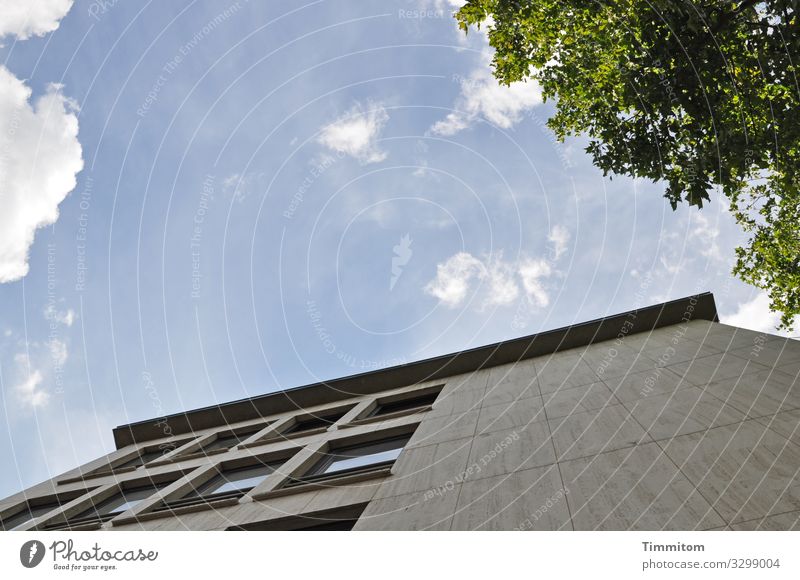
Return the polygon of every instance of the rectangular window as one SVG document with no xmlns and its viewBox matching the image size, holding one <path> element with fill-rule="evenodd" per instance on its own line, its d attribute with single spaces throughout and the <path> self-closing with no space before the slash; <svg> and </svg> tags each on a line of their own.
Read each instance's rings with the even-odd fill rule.
<svg viewBox="0 0 800 580">
<path fill-rule="evenodd" d="M 280 464 L 262 464 L 234 469 L 224 471 L 198 487 L 181 499 L 218 497 L 224 495 L 243 494 L 255 487 L 278 468 Z"/>
<path fill-rule="evenodd" d="M 263 425 L 258 427 L 231 433 L 218 437 L 202 449 L 203 452 L 207 452 L 219 449 L 231 449 L 239 444 L 250 436 L 267 426 Z"/>
<path fill-rule="evenodd" d="M 409 397 L 402 399 L 384 403 L 379 403 L 369 417 L 386 415 L 430 407 L 436 400 L 440 391 L 436 391 L 428 394 Z"/>
<path fill-rule="evenodd" d="M 33 519 L 34 519 L 60 507 L 61 503 L 56 502 L 33 506 L 27 505 L 20 511 L 7 518 L 0 523 L 0 528 L 5 531 L 8 531 L 16 529 Z"/>
<path fill-rule="evenodd" d="M 345 415 L 347 411 L 343 411 L 335 413 L 319 416 L 313 416 L 303 420 L 299 420 L 291 427 L 283 432 L 281 435 L 295 434 L 331 426 Z"/>
<path fill-rule="evenodd" d="M 368 504 L 364 503 L 302 514 L 297 516 L 291 516 L 231 526 L 225 529 L 229 531 L 347 531 L 352 530 L 366 508 Z"/>
<path fill-rule="evenodd" d="M 291 486 L 312 482 L 349 474 L 364 473 L 390 466 L 394 463 L 410 438 L 410 434 L 403 436 L 329 450 L 306 474 L 297 479 L 289 481 L 286 485 Z"/>
<path fill-rule="evenodd" d="M 84 512 L 70 519 L 70 523 L 82 520 L 91 520 L 95 519 L 105 521 L 136 506 L 142 501 L 148 498 L 166 485 L 166 484 L 158 486 L 149 486 L 123 490 L 107 499 L 100 502 Z"/>
<path fill-rule="evenodd" d="M 156 450 L 145 451 L 135 458 L 114 467 L 114 469 L 120 469 L 128 467 L 137 467 L 145 464 L 151 461 L 154 461 L 162 457 L 171 450 L 167 450 L 155 449 Z"/>
</svg>

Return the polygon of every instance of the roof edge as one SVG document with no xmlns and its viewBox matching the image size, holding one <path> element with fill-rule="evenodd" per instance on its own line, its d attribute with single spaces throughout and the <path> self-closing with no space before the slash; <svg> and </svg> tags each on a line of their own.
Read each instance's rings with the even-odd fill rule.
<svg viewBox="0 0 800 580">
<path fill-rule="evenodd" d="M 244 399 L 119 426 L 112 431 L 117 448 L 231 423 L 244 421 L 284 412 L 427 381 L 434 380 L 570 349 L 693 320 L 719 321 L 713 294 L 707 292 L 590 321 L 437 357 L 288 389 Z"/>
</svg>

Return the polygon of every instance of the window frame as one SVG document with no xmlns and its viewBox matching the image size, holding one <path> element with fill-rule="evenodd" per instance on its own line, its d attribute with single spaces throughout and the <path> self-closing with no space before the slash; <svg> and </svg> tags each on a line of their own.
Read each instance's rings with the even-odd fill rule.
<svg viewBox="0 0 800 580">
<path fill-rule="evenodd" d="M 385 397 L 377 400 L 374 408 L 363 418 L 366 419 L 399 417 L 414 414 L 431 409 L 433 405 L 438 399 L 442 391 L 443 386 L 440 387 L 416 391 L 412 391 L 404 393 L 400 396 Z M 386 412 L 382 411 L 387 407 L 393 405 L 405 403 L 410 403 L 422 399 L 431 399 L 430 402 L 422 402 L 413 406 Z"/>
<path fill-rule="evenodd" d="M 371 404 L 355 418 L 341 427 L 352 427 L 411 416 L 430 411 L 445 388 L 445 383 L 383 396 L 373 400 Z M 409 400 L 409 401 L 435 395 L 434 400 L 430 403 L 386 413 L 381 413 L 381 407 Z"/>
<path fill-rule="evenodd" d="M 173 501 L 178 502 L 185 500 L 192 503 L 202 500 L 206 502 L 219 498 L 225 498 L 233 496 L 242 497 L 261 483 L 268 477 L 277 471 L 284 462 L 278 461 L 263 463 L 216 470 L 218 472 L 201 484 L 191 489 L 188 493 Z M 204 490 L 212 486 L 215 481 L 221 480 L 221 485 L 215 489 L 222 487 L 229 483 L 235 483 L 236 480 L 231 481 L 226 478 L 225 474 L 254 470 L 260 467 L 268 469 L 268 472 L 254 485 L 247 487 L 237 487 L 237 488 L 220 492 L 216 491 L 209 493 L 203 493 Z"/>
<path fill-rule="evenodd" d="M 0 530 L 5 531 L 13 531 L 18 529 L 27 523 L 52 511 L 63 507 L 66 502 L 60 501 L 56 498 L 55 501 L 38 505 L 32 505 L 30 500 L 26 501 L 21 504 L 22 509 L 15 511 L 8 516 L 0 520 Z M 7 527 L 7 523 L 26 512 L 30 516 L 11 527 Z M 33 514 L 34 510 L 42 508 L 49 508 L 48 510 L 36 515 Z"/>
<path fill-rule="evenodd" d="M 27 498 L 15 507 L 20 508 L 4 518 L 0 518 L 0 524 L 1 524 L 21 514 L 26 511 L 31 511 L 37 508 L 44 507 L 52 507 L 49 511 L 40 514 L 32 517 L 22 522 L 10 530 L 6 530 L 5 525 L 0 525 L 1 530 L 9 531 L 16 530 L 21 526 L 28 522 L 32 521 L 49 513 L 57 509 L 63 509 L 65 505 L 88 494 L 97 489 L 97 486 L 92 486 L 81 489 L 43 496 Z"/>
<path fill-rule="evenodd" d="M 302 475 L 291 476 L 282 484 L 281 489 L 286 489 L 340 479 L 346 477 L 374 473 L 378 473 L 391 468 L 399 458 L 413 435 L 413 431 L 404 431 L 395 433 L 381 433 L 382 437 L 375 438 L 376 433 L 372 433 L 369 439 L 360 438 L 356 441 L 344 439 L 339 441 L 330 442 L 327 448 L 318 452 L 316 461 L 304 470 Z M 361 465 L 329 472 L 313 473 L 319 466 L 330 460 L 331 454 L 355 448 L 361 448 L 395 440 L 404 440 L 403 444 L 395 458 L 365 465 Z M 419 425 L 415 424 L 414 430 Z M 335 447 L 329 447 L 332 443 Z"/>
<path fill-rule="evenodd" d="M 245 426 L 238 428 L 223 430 L 216 433 L 216 437 L 197 450 L 198 453 L 219 453 L 235 449 L 245 441 L 249 437 L 259 432 L 273 424 L 273 422 L 267 422 L 262 424 Z M 213 447 L 221 440 L 234 438 L 237 440 L 235 443 L 226 447 Z"/>
<path fill-rule="evenodd" d="M 355 405 L 350 405 L 345 407 L 338 407 L 334 409 L 326 409 L 318 412 L 308 413 L 299 416 L 295 416 L 293 422 L 279 433 L 277 437 L 298 437 L 315 433 L 327 431 L 331 427 L 337 424 Z M 298 429 L 298 426 L 304 423 L 310 423 L 321 420 L 328 424 L 310 428 Z M 332 420 L 328 421 L 328 417 L 336 417 Z"/>
<path fill-rule="evenodd" d="M 116 492 L 104 499 L 96 503 L 92 503 L 91 507 L 68 519 L 63 523 L 69 526 L 106 522 L 136 507 L 142 502 L 148 500 L 173 482 L 162 482 L 160 483 L 152 482 L 148 484 L 128 487 L 119 486 Z M 133 505 L 129 507 L 130 501 L 125 497 L 127 493 L 131 493 L 150 489 L 151 493 L 140 499 Z M 122 509 L 116 508 L 111 511 L 103 513 L 99 511 L 119 496 L 125 501 L 121 505 Z"/>
<path fill-rule="evenodd" d="M 296 453 L 303 449 L 301 446 L 291 448 L 255 456 L 251 455 L 221 462 L 214 466 L 213 473 L 201 483 L 195 485 L 191 483 L 191 489 L 183 492 L 183 496 L 164 499 L 150 511 L 155 512 L 165 512 L 187 508 L 194 508 L 209 505 L 226 500 L 238 499 L 245 496 L 273 474 L 280 470 Z M 200 489 L 219 477 L 223 476 L 225 472 L 242 470 L 260 466 L 276 466 L 258 483 L 252 487 L 213 494 L 189 496 L 195 491 Z"/>
<path fill-rule="evenodd" d="M 352 522 L 349 529 L 353 527 L 364 512 L 370 502 L 364 502 L 355 504 L 295 515 L 231 526 L 227 527 L 225 531 L 320 531 L 319 527 Z"/>
</svg>

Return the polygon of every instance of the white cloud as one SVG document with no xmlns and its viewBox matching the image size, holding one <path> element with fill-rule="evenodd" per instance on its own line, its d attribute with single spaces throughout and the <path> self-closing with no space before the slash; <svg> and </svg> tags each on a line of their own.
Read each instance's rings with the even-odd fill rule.
<svg viewBox="0 0 800 580">
<path fill-rule="evenodd" d="M 724 260 L 725 258 L 720 248 L 718 241 L 720 234 L 720 229 L 717 224 L 712 224 L 707 217 L 699 212 L 692 212 L 690 219 L 690 228 L 689 236 L 692 241 L 692 245 L 700 249 L 702 255 L 713 260 Z"/>
<path fill-rule="evenodd" d="M 244 174 L 235 173 L 225 178 L 222 183 L 222 189 L 224 194 L 231 197 L 235 201 L 241 203 L 246 198 L 256 191 L 260 183 L 264 180 L 265 174 L 261 172 L 249 172 Z"/>
<path fill-rule="evenodd" d="M 437 277 L 425 286 L 425 292 L 437 298 L 445 305 L 449 307 L 455 307 L 461 304 L 466 297 L 473 278 L 481 278 L 485 276 L 485 267 L 482 262 L 467 252 L 459 252 L 441 264 L 437 265 Z"/>
<path fill-rule="evenodd" d="M 515 278 L 515 268 L 510 264 L 505 262 L 501 259 L 497 259 L 492 261 L 487 272 L 489 284 L 489 295 L 486 301 L 487 304 L 500 306 L 509 304 L 515 301 L 519 295 L 519 288 Z"/>
<path fill-rule="evenodd" d="M 550 299 L 543 282 L 552 275 L 553 269 L 548 261 L 541 259 L 528 259 L 521 263 L 519 267 L 519 271 L 525 291 L 529 298 L 536 306 L 545 307 L 549 305 Z"/>
<path fill-rule="evenodd" d="M 423 0 L 422 4 L 421 2 L 422 7 L 429 7 L 432 3 L 434 7 L 439 10 L 456 10 L 466 4 L 466 0 L 433 0 L 431 3 L 431 0 Z"/>
<path fill-rule="evenodd" d="M 16 386 L 17 393 L 21 401 L 28 406 L 37 407 L 45 405 L 49 399 L 49 394 L 45 391 L 39 388 L 43 380 L 43 376 L 39 370 L 34 370 L 25 380 Z"/>
<path fill-rule="evenodd" d="M 74 103 L 61 94 L 59 85 L 50 85 L 46 93 L 38 98 L 34 104 L 30 104 L 31 90 L 4 67 L 0 65 L 0 124 L 3 128 L 0 138 L 0 174 L 3 184 L 3 210 L 0 214 L 0 282 L 10 282 L 24 277 L 28 271 L 28 251 L 33 242 L 36 229 L 52 224 L 58 219 L 58 205 L 76 185 L 76 175 L 83 167 L 82 150 L 77 138 L 78 126 Z"/>
<path fill-rule="evenodd" d="M 780 314 L 769 310 L 770 299 L 766 292 L 761 292 L 752 300 L 739 304 L 736 312 L 730 315 L 724 315 L 720 314 L 720 321 L 725 324 L 755 331 L 786 336 L 791 334 L 787 331 L 777 331 L 776 328 L 780 323 Z"/>
<path fill-rule="evenodd" d="M 360 104 L 356 104 L 350 111 L 323 129 L 317 141 L 336 153 L 349 155 L 356 159 L 363 164 L 376 163 L 384 160 L 387 156 L 386 152 L 380 150 L 377 144 L 381 131 L 388 119 L 388 114 L 383 106 L 374 106 L 365 111 Z"/>
<path fill-rule="evenodd" d="M 460 80 L 461 92 L 454 106 L 456 112 L 451 113 L 431 127 L 431 132 L 438 135 L 451 136 L 467 128 L 481 118 L 503 129 L 509 129 L 521 120 L 524 113 L 542 102 L 541 91 L 534 81 L 513 83 L 509 86 L 499 84 L 492 74 L 490 66 L 491 52 L 486 48 L 477 68 L 467 77 Z"/>
<path fill-rule="evenodd" d="M 8 35 L 14 35 L 20 40 L 24 40 L 32 36 L 41 36 L 58 28 L 59 22 L 68 12 L 73 4 L 73 0 L 0 0 L 0 37 Z"/>
<path fill-rule="evenodd" d="M 69 327 L 73 324 L 76 318 L 76 314 L 74 310 L 70 309 L 63 311 L 57 310 L 53 304 L 49 304 L 44 311 L 45 320 L 54 321 Z"/>
<path fill-rule="evenodd" d="M 25 406 L 38 407 L 46 405 L 49 399 L 49 393 L 45 390 L 40 388 L 43 381 L 43 376 L 40 370 L 31 368 L 31 364 L 28 355 L 23 353 L 15 355 L 15 359 L 21 379 L 14 388 L 19 399 Z"/>
<path fill-rule="evenodd" d="M 63 367 L 68 358 L 68 351 L 66 343 L 58 339 L 54 338 L 47 343 L 50 351 L 50 356 L 54 366 L 57 368 Z"/>
<path fill-rule="evenodd" d="M 570 238 L 570 231 L 564 226 L 560 225 L 556 225 L 552 228 L 547 240 L 552 244 L 553 258 L 554 260 L 558 260 L 564 253 L 567 249 Z"/>
<path fill-rule="evenodd" d="M 556 273 L 553 263 L 546 259 L 524 257 L 517 262 L 503 260 L 502 255 L 490 256 L 485 260 L 481 260 L 466 252 L 459 252 L 437 266 L 437 276 L 424 287 L 425 292 L 438 299 L 446 306 L 454 308 L 462 304 L 473 289 L 474 281 L 480 282 L 485 290 L 483 298 L 477 302 L 481 308 L 488 306 L 503 306 L 513 303 L 523 292 L 529 304 L 535 307 L 545 307 L 549 305 L 550 299 L 547 289 L 547 280 Z"/>
</svg>

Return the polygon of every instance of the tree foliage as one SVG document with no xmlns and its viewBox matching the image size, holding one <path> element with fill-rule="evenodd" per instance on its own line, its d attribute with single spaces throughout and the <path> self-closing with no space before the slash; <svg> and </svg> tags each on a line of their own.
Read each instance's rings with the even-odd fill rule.
<svg viewBox="0 0 800 580">
<path fill-rule="evenodd" d="M 590 142 L 587 151 L 604 174 L 622 174 L 666 182 L 666 196 L 674 210 L 681 201 L 700 207 L 715 188 L 728 198 L 734 216 L 747 233 L 746 247 L 737 248 L 736 276 L 769 292 L 772 308 L 782 313 L 782 326 L 788 328 L 800 310 L 800 198 L 798 191 L 800 144 L 800 86 L 796 75 L 800 58 L 797 8 L 800 0 L 752 1 L 621 0 L 617 1 L 569 0 L 469 0 L 455 15 L 465 33 L 471 26 L 485 26 L 494 51 L 494 75 L 505 84 L 534 78 L 540 84 L 545 99 L 555 99 L 556 111 L 548 124 L 562 141 L 568 135 L 588 135 Z"/>
</svg>

